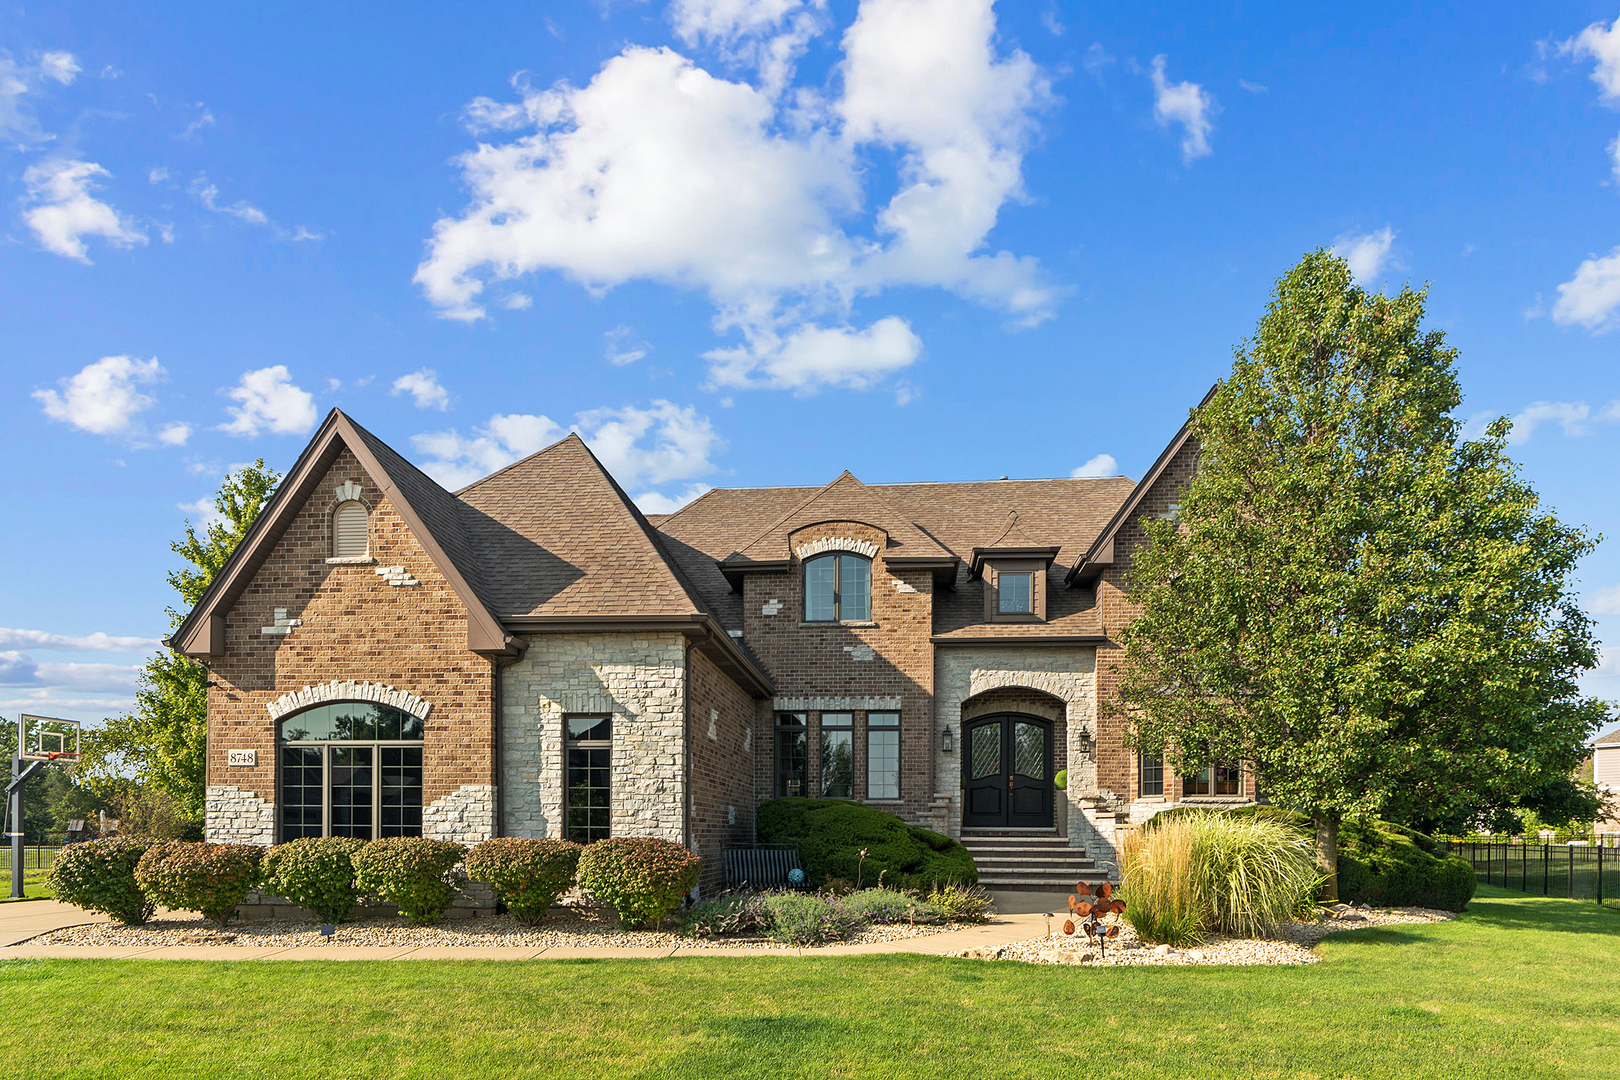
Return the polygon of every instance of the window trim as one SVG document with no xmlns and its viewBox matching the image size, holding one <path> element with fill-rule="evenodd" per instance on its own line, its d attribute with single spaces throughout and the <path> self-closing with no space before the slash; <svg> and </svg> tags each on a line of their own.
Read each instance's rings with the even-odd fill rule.
<svg viewBox="0 0 1620 1080">
<path fill-rule="evenodd" d="M 613 725 L 614 717 L 609 713 L 564 713 L 562 719 L 563 744 L 562 777 L 562 827 L 563 839 L 584 844 L 611 837 L 613 833 L 614 752 Z M 576 749 L 586 751 L 606 750 L 608 757 L 607 773 L 608 811 L 608 822 L 606 835 L 576 840 L 569 818 L 569 794 L 571 787 L 568 781 L 569 759 L 570 752 Z M 607 721 L 609 726 L 608 739 L 575 739 L 569 732 L 570 720 L 587 720 Z M 588 824 L 584 827 L 588 833 L 593 827 Z M 587 782 L 586 791 L 593 790 Z"/>
<path fill-rule="evenodd" d="M 984 597 L 983 610 L 984 621 L 994 623 L 1027 623 L 1046 621 L 1047 567 L 1040 559 L 1009 559 L 986 560 L 981 576 Z M 1028 611 L 1001 611 L 999 583 L 1002 574 L 1028 574 L 1030 584 L 1030 606 Z"/>
<path fill-rule="evenodd" d="M 835 550 L 817 554 L 802 561 L 800 579 L 803 595 L 801 608 L 804 623 L 814 625 L 832 625 L 844 623 L 864 624 L 872 622 L 872 598 L 875 570 L 873 559 L 858 552 L 843 550 Z M 845 618 L 843 612 L 843 594 L 842 571 L 844 558 L 860 560 L 867 565 L 867 612 L 859 618 Z M 829 619 L 815 619 L 811 617 L 809 575 L 812 564 L 828 559 L 833 560 L 833 617 Z"/>
<path fill-rule="evenodd" d="M 855 801 L 858 787 L 855 757 L 855 712 L 848 710 L 821 711 L 817 716 L 818 771 L 816 787 L 816 797 L 826 799 L 833 798 Z M 849 753 L 849 791 L 845 794 L 830 794 L 828 790 L 828 779 L 829 735 L 846 734 Z M 828 717 L 847 718 L 840 722 L 828 723 Z"/>
<path fill-rule="evenodd" d="M 1227 763 L 1214 763 L 1197 772 L 1180 775 L 1183 799 L 1224 799 L 1241 798 L 1243 791 L 1243 770 L 1240 761 Z M 1219 782 L 1217 770 L 1230 772 L 1233 790 L 1226 792 L 1215 790 Z M 1191 792 L 1187 791 L 1190 781 L 1206 784 L 1209 790 L 1202 792 Z"/>
<path fill-rule="evenodd" d="M 1165 794 L 1164 787 L 1165 768 L 1163 754 L 1156 755 L 1138 754 L 1138 798 L 1163 798 Z M 1150 783 L 1158 789 L 1150 791 L 1149 771 L 1150 767 L 1157 775 L 1156 780 Z"/>
</svg>

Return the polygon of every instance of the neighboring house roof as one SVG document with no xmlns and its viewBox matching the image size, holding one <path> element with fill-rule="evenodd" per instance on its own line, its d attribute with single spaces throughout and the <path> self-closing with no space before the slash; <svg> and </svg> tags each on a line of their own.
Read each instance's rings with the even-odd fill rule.
<svg viewBox="0 0 1620 1080">
<path fill-rule="evenodd" d="M 1589 745 L 1595 747 L 1602 746 L 1606 747 L 1615 746 L 1620 746 L 1620 726 L 1616 729 L 1604 735 L 1594 739 Z"/>
</svg>

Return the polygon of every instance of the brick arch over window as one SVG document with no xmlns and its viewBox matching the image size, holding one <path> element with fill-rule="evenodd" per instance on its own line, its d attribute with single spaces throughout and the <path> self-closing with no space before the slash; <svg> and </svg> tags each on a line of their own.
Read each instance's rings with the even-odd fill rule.
<svg viewBox="0 0 1620 1080">
<path fill-rule="evenodd" d="M 383 684 L 365 681 L 336 680 L 316 686 L 307 686 L 283 695 L 265 706 L 272 718 L 278 720 L 295 711 L 329 701 L 355 700 L 375 702 L 393 707 L 424 720 L 428 718 L 433 704 L 418 696 Z"/>
</svg>

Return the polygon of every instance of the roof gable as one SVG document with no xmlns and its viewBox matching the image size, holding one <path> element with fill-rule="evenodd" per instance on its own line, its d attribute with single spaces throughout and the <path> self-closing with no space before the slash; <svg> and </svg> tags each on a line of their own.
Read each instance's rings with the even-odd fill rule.
<svg viewBox="0 0 1620 1080">
<path fill-rule="evenodd" d="M 932 560 L 954 561 L 955 555 L 878 494 L 846 470 L 830 483 L 819 489 L 724 561 L 729 566 L 745 566 L 750 563 L 778 563 L 792 559 L 789 540 L 793 533 L 822 522 L 862 522 L 885 531 L 889 538 L 889 548 L 883 553 L 886 561 Z"/>
</svg>

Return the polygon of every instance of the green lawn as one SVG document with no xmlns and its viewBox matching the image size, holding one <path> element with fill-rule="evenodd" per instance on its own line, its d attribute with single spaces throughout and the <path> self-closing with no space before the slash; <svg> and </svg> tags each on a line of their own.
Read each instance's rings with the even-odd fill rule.
<svg viewBox="0 0 1620 1080">
<path fill-rule="evenodd" d="M 47 880 L 49 869 L 25 869 L 23 878 L 25 898 L 46 897 L 54 896 L 54 891 Z M 12 878 L 8 862 L 4 869 L 0 869 L 0 903 L 10 899 Z"/>
<path fill-rule="evenodd" d="M 1325 962 L 1300 968 L 1149 968 L 1093 970 L 917 957 L 707 959 L 527 962 L 315 962 L 14 961 L 0 965 L 0 1015 L 7 1016 L 11 1072 L 19 1076 L 303 1077 L 803 1077 L 1203 1077 L 1587 1077 L 1613 1080 L 1620 1067 L 1620 913 L 1577 902 L 1517 897 L 1487 888 L 1458 922 L 1363 930 L 1336 936 L 1320 946 Z"/>
</svg>

